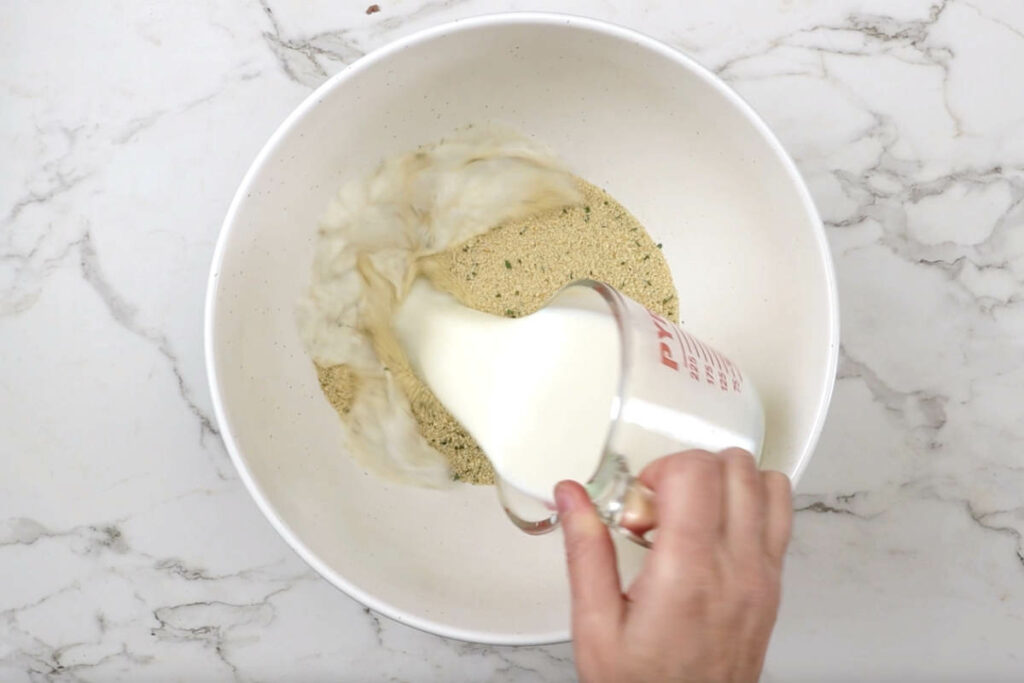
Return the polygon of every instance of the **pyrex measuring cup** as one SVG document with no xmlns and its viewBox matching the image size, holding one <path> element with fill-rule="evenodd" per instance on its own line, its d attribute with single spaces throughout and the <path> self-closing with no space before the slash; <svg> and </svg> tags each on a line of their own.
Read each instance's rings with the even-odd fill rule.
<svg viewBox="0 0 1024 683">
<path fill-rule="evenodd" d="M 606 525 L 644 546 L 651 544 L 644 534 L 656 525 L 652 492 L 632 476 L 648 463 L 664 455 L 695 448 L 717 451 L 738 446 L 760 457 L 764 434 L 764 414 L 761 401 L 751 382 L 733 362 L 681 328 L 605 284 L 583 279 L 564 288 L 547 306 L 606 311 L 615 319 L 620 338 L 621 364 L 618 392 L 611 402 L 608 429 L 603 452 L 595 455 L 596 469 L 585 487 Z M 557 527 L 558 517 L 550 505 L 527 494 L 498 477 L 497 487 L 503 508 L 515 524 L 528 533 L 542 534 Z"/>
</svg>

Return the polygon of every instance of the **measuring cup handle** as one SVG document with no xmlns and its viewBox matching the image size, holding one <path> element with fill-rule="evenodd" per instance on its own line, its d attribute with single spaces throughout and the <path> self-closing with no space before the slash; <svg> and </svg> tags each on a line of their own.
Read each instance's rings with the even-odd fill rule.
<svg viewBox="0 0 1024 683">
<path fill-rule="evenodd" d="M 653 491 L 634 477 L 629 476 L 625 490 L 622 495 L 619 513 L 614 521 L 613 528 L 631 540 L 647 548 L 653 547 L 646 535 L 657 526 L 657 511 Z"/>
</svg>

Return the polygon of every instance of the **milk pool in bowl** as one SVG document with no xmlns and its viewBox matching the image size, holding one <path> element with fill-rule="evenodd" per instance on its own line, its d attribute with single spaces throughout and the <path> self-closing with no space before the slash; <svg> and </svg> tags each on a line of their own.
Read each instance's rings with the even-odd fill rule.
<svg viewBox="0 0 1024 683">
<path fill-rule="evenodd" d="M 324 577 L 360 602 L 401 622 L 442 635 L 471 641 L 508 644 L 553 642 L 568 639 L 568 592 L 559 534 L 527 537 L 506 520 L 491 487 L 460 486 L 443 492 L 398 485 L 366 473 L 339 449 L 339 420 L 323 396 L 295 325 L 295 304 L 308 284 L 317 220 L 342 182 L 364 175 L 380 162 L 472 122 L 500 121 L 550 147 L 575 174 L 603 187 L 632 211 L 663 246 L 679 292 L 681 318 L 684 324 L 747 370 L 765 401 L 767 425 L 763 464 L 798 478 L 811 456 L 832 394 L 838 346 L 838 316 L 833 270 L 819 219 L 795 167 L 758 117 L 720 81 L 684 56 L 639 34 L 595 21 L 555 15 L 515 13 L 456 22 L 406 38 L 362 59 L 320 87 L 282 124 L 250 168 L 228 212 L 212 266 L 206 313 L 206 355 L 215 408 L 224 440 L 241 477 L 265 515 L 291 546 Z M 619 559 L 627 581 L 646 552 L 623 543 Z"/>
</svg>

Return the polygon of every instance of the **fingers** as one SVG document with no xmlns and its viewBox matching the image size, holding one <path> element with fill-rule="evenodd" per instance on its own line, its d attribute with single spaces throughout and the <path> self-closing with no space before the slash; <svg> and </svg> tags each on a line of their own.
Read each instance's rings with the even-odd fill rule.
<svg viewBox="0 0 1024 683">
<path fill-rule="evenodd" d="M 791 483 L 785 474 L 775 471 L 763 471 L 761 475 L 765 493 L 765 520 L 764 537 L 765 549 L 769 556 L 780 565 L 791 537 L 793 515 Z"/>
<path fill-rule="evenodd" d="M 601 640 L 613 635 L 624 615 L 624 603 L 618 573 L 614 548 L 608 530 L 602 522 L 583 488 L 576 482 L 563 481 L 555 488 L 555 498 L 564 535 L 572 600 L 572 617 L 574 638 L 579 642 Z"/>
<path fill-rule="evenodd" d="M 759 472 L 753 455 L 741 449 L 729 449 L 718 454 L 696 450 L 664 457 L 651 463 L 641 472 L 639 479 L 655 492 L 659 522 L 658 537 L 661 545 L 684 546 L 683 550 L 673 549 L 672 553 L 694 551 L 695 547 L 710 546 L 724 536 L 732 551 L 740 553 L 769 551 L 774 557 L 781 558 L 788 543 L 792 521 L 791 491 L 788 478 L 780 472 Z"/>
<path fill-rule="evenodd" d="M 654 491 L 659 523 L 654 550 L 675 559 L 691 557 L 696 553 L 706 554 L 717 543 L 723 519 L 723 502 L 722 459 L 707 451 L 694 450 L 665 457 L 653 462 L 641 472 L 639 479 Z"/>
<path fill-rule="evenodd" d="M 765 497 L 763 481 L 753 456 L 745 450 L 734 448 L 722 452 L 719 456 L 724 461 L 725 481 L 725 534 L 732 552 L 742 555 L 763 552 L 766 520 L 765 515 Z"/>
</svg>

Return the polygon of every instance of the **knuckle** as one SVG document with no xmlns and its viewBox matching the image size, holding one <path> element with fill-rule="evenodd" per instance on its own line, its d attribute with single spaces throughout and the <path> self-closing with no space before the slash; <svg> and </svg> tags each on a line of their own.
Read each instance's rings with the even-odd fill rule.
<svg viewBox="0 0 1024 683">
<path fill-rule="evenodd" d="M 710 472 L 717 471 L 720 467 L 720 459 L 713 453 L 702 450 L 691 450 L 671 456 L 667 466 L 667 474 L 689 474 L 695 472 Z"/>
<path fill-rule="evenodd" d="M 731 448 L 725 450 L 720 453 L 720 457 L 730 466 L 752 470 L 756 470 L 756 460 L 750 452 L 740 448 Z"/>
<path fill-rule="evenodd" d="M 785 474 L 781 472 L 772 470 L 767 470 L 762 472 L 762 476 L 767 487 L 783 492 L 788 496 L 790 495 L 792 486 L 789 477 Z"/>
<path fill-rule="evenodd" d="M 727 476 L 747 492 L 757 494 L 762 491 L 762 479 L 752 455 L 737 449 L 723 455 Z"/>
</svg>

